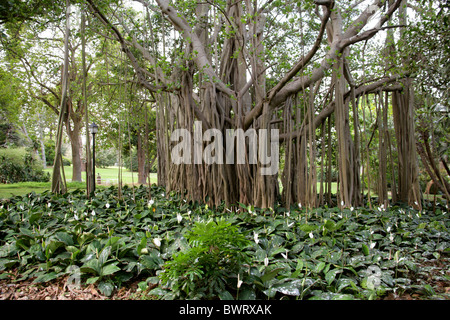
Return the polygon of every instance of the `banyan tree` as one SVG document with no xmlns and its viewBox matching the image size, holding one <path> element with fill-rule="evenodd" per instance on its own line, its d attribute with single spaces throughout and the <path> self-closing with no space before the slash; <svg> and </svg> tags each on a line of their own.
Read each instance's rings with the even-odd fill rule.
<svg viewBox="0 0 450 320">
<path fill-rule="evenodd" d="M 337 203 L 340 207 L 362 206 L 365 189 L 362 177 L 368 169 L 379 173 L 376 192 L 381 204 L 386 204 L 388 197 L 420 207 L 420 195 L 414 133 L 414 92 L 406 61 L 396 57 L 397 41 L 404 26 L 406 0 L 343 1 L 321 0 L 289 1 L 251 1 L 217 0 L 197 1 L 139 0 L 143 13 L 131 32 L 132 13 L 119 13 L 93 0 L 87 0 L 87 10 L 103 24 L 111 38 L 120 43 L 123 54 L 132 66 L 141 87 L 145 89 L 156 111 L 158 182 L 168 190 L 182 193 L 186 199 L 218 205 L 223 201 L 228 205 L 239 203 L 269 208 L 279 201 L 288 208 L 291 204 L 314 207 L 329 201 L 331 175 L 335 171 L 338 184 Z M 369 169 L 368 150 L 378 149 L 378 165 Z M 372 127 L 365 128 L 368 107 L 375 109 Z M 394 122 L 395 134 L 387 130 L 387 121 Z M 399 154 L 392 158 L 392 147 Z M 372 58 L 365 52 L 370 46 Z"/>
</svg>

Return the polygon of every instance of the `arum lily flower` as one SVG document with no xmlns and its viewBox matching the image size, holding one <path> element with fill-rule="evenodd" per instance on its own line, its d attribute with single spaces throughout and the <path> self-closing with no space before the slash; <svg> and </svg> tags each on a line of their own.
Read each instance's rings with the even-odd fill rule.
<svg viewBox="0 0 450 320">
<path fill-rule="evenodd" d="M 183 219 L 181 214 L 179 213 L 177 213 L 177 220 L 179 224 L 182 220 Z"/>
<path fill-rule="evenodd" d="M 153 242 L 155 245 L 156 246 L 159 248 L 161 245 L 161 239 L 159 238 L 155 238 L 154 237 Z"/>
<path fill-rule="evenodd" d="M 241 286 L 243 282 L 244 281 L 240 280 L 240 275 L 238 274 L 237 288 L 239 289 Z"/>
<path fill-rule="evenodd" d="M 267 256 L 264 260 L 264 265 L 267 267 L 269 263 L 268 257 Z"/>
<path fill-rule="evenodd" d="M 254 232 L 254 240 L 257 245 L 259 243 L 258 234 Z"/>
</svg>

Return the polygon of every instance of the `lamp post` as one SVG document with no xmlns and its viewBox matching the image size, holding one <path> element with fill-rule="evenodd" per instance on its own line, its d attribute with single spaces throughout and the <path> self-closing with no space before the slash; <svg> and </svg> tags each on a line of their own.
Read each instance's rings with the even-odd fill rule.
<svg viewBox="0 0 450 320">
<path fill-rule="evenodd" d="M 92 168 L 93 172 L 92 178 L 93 176 L 92 182 L 93 180 L 93 185 L 92 191 L 95 191 L 95 135 L 98 131 L 98 126 L 93 122 L 89 127 L 89 129 L 93 137 L 93 164 Z"/>
</svg>

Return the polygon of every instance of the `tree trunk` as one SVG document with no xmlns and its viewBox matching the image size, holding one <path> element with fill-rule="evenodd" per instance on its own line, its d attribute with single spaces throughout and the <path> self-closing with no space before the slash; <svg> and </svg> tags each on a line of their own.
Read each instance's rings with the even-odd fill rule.
<svg viewBox="0 0 450 320">
<path fill-rule="evenodd" d="M 144 146 L 142 136 L 139 129 L 138 128 L 137 135 L 137 149 L 138 171 L 138 183 L 141 184 L 145 184 L 147 181 L 148 173 L 147 156 L 146 154 L 147 152 Z"/>
<path fill-rule="evenodd" d="M 79 116 L 76 121 L 73 121 L 73 128 L 70 127 L 70 123 L 71 122 L 67 121 L 68 125 L 67 131 L 71 142 L 72 160 L 72 181 L 76 181 L 81 182 L 82 180 L 82 162 L 81 157 L 82 151 L 81 136 L 80 131 L 83 119 Z"/>
<path fill-rule="evenodd" d="M 53 166 L 52 183 L 52 192 L 57 193 L 65 193 L 67 190 L 64 173 L 64 169 L 62 165 L 62 155 L 61 153 L 63 128 L 68 115 L 68 88 L 69 74 L 68 70 L 69 66 L 69 46 L 70 22 L 69 18 L 70 14 L 70 1 L 66 0 L 66 22 L 64 46 L 64 63 L 62 73 L 62 93 L 60 103 L 60 111 L 56 136 L 55 157 Z"/>
</svg>

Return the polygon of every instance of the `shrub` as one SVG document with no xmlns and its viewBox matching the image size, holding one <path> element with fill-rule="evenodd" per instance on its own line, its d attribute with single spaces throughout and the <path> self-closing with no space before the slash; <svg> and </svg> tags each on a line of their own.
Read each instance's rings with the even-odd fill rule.
<svg viewBox="0 0 450 320">
<path fill-rule="evenodd" d="M 181 252 L 174 256 L 173 260 L 165 262 L 164 271 L 159 274 L 162 283 L 170 285 L 174 294 L 184 298 L 211 298 L 219 296 L 227 292 L 226 286 L 230 277 L 236 277 L 244 262 L 248 262 L 249 256 L 243 251 L 250 243 L 232 222 L 223 219 L 213 220 L 198 222 L 195 224 L 192 230 L 187 233 L 186 237 L 192 247 L 185 252 Z"/>
<path fill-rule="evenodd" d="M 113 166 L 117 163 L 117 152 L 112 148 L 108 149 L 104 149 L 96 150 L 96 166 L 101 167 L 99 168 L 104 168 L 108 167 Z"/>
<path fill-rule="evenodd" d="M 49 173 L 45 173 L 40 166 L 36 164 L 36 161 L 30 153 L 26 153 L 24 149 L 4 149 L 0 154 L 0 183 L 13 183 L 29 181 L 36 182 L 46 182 L 50 180 L 50 176 Z"/>
</svg>

